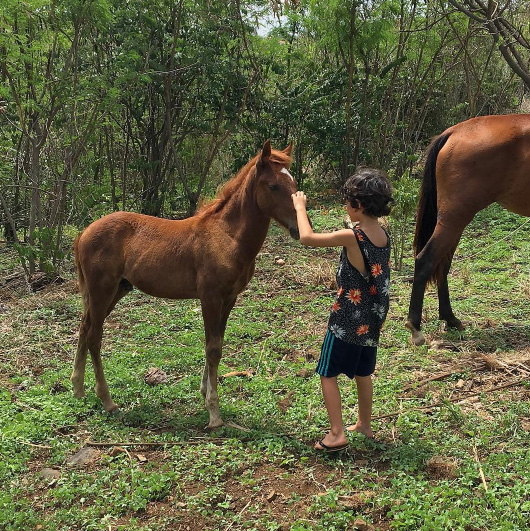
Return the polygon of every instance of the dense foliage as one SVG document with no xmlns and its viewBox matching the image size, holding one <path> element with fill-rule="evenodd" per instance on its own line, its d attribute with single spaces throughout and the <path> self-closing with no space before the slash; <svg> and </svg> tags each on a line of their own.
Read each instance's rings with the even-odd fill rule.
<svg viewBox="0 0 530 531">
<path fill-rule="evenodd" d="M 375 164 L 391 171 L 396 184 L 418 172 L 416 162 L 431 137 L 449 125 L 475 115 L 519 111 L 524 100 L 527 14 L 521 1 L 494 2 L 495 12 L 480 11 L 484 3 L 431 0 L 302 0 L 287 2 L 211 0 L 4 0 L 0 13 L 0 150 L 0 214 L 6 238 L 16 243 L 28 276 L 36 270 L 56 271 L 64 255 L 64 227 L 82 227 L 104 213 L 123 208 L 160 216 L 179 217 L 194 213 L 199 201 L 251 157 L 268 137 L 279 148 L 294 140 L 294 172 L 301 186 L 313 192 L 335 188 L 359 164 Z M 499 19 L 507 23 L 495 33 Z M 520 62 L 510 61 L 512 51 Z"/>
</svg>

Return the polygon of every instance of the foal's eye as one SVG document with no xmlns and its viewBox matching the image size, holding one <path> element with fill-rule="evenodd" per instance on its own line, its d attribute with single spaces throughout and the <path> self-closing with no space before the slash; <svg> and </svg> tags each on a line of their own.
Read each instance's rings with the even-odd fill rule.
<svg viewBox="0 0 530 531">
<path fill-rule="evenodd" d="M 271 184 L 270 183 L 269 188 L 271 191 L 275 191 L 279 190 L 279 186 L 275 184 Z"/>
</svg>

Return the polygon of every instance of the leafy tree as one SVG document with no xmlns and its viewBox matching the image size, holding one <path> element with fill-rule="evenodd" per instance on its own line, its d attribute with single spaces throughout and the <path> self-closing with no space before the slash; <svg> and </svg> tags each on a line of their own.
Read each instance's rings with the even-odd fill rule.
<svg viewBox="0 0 530 531">
<path fill-rule="evenodd" d="M 86 96 L 82 104 L 83 89 L 90 85 L 85 77 L 80 84 L 78 54 L 82 41 L 90 25 L 101 18 L 105 6 L 95 1 L 87 5 L 83 2 L 56 2 L 28 1 L 23 4 L 10 0 L 3 7 L 0 46 L 3 52 L 0 61 L 2 76 L 6 83 L 2 93 L 8 105 L 12 136 L 18 134 L 13 181 L 30 189 L 29 200 L 28 245 L 19 248 L 30 275 L 35 272 L 37 260 L 41 269 L 53 270 L 61 256 L 60 241 L 64 218 L 67 178 L 77 164 L 87 136 L 94 126 L 99 106 L 97 99 Z M 63 154 L 60 175 L 52 175 L 49 166 L 43 164 L 50 141 L 59 141 L 60 135 L 54 136 L 55 125 L 64 125 L 67 120 L 71 126 L 71 136 L 61 144 Z M 9 173 L 9 168 L 3 167 L 3 174 Z M 79 108 L 87 104 L 82 112 L 78 113 Z M 83 117 L 81 125 L 78 116 Z"/>
</svg>

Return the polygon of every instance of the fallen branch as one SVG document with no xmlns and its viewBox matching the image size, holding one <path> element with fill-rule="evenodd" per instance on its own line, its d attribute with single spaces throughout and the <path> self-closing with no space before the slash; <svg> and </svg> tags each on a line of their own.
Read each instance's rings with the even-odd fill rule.
<svg viewBox="0 0 530 531">
<path fill-rule="evenodd" d="M 464 401 L 476 396 L 515 386 L 528 381 L 525 377 L 524 378 L 514 381 L 498 386 L 472 393 L 464 397 L 457 397 L 442 401 L 436 403 L 407 410 L 407 412 L 416 411 L 428 410 L 433 408 L 442 406 L 448 402 L 455 403 Z M 389 418 L 400 415 L 404 411 L 397 411 L 390 413 L 372 417 L 372 420 L 377 420 L 387 418 Z"/>
<path fill-rule="evenodd" d="M 433 376 L 415 383 L 411 383 L 407 385 L 403 388 L 403 393 L 411 389 L 415 389 L 424 385 L 432 381 L 438 381 L 444 379 L 458 373 L 464 372 L 462 371 L 449 371 L 451 372 L 446 372 L 434 375 Z"/>
<path fill-rule="evenodd" d="M 445 379 L 456 374 L 460 374 L 466 372 L 466 368 L 463 368 L 455 370 L 437 374 L 418 382 L 410 383 L 403 387 L 403 392 L 406 392 L 412 389 L 416 389 L 428 383 Z M 490 370 L 503 370 L 513 375 L 512 371 L 516 366 L 521 368 L 523 371 L 528 373 L 529 369 L 523 363 L 519 362 L 509 364 L 495 360 L 493 365 L 491 360 L 485 356 L 481 359 Z M 484 367 L 471 368 L 469 372 L 480 372 L 484 370 Z"/>
</svg>

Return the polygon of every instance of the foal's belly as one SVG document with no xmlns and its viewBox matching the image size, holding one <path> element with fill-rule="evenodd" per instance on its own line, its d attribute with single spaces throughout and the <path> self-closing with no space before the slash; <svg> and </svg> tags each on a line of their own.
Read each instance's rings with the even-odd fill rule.
<svg viewBox="0 0 530 531">
<path fill-rule="evenodd" d="M 523 216 L 530 216 L 530 191 L 528 194 L 522 195 L 518 197 L 512 197 L 504 199 L 497 201 L 502 207 L 510 211 Z"/>
<path fill-rule="evenodd" d="M 190 274 L 158 271 L 153 269 L 139 273 L 130 272 L 129 276 L 125 275 L 127 279 L 134 287 L 147 294 L 155 297 L 173 299 L 189 299 L 198 298 L 195 276 Z"/>
</svg>

